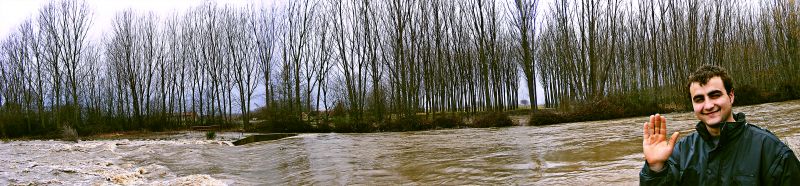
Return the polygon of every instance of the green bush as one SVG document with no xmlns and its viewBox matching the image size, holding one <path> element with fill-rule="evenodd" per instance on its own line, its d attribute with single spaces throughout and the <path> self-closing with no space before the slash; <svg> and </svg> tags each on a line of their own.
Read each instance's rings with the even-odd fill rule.
<svg viewBox="0 0 800 186">
<path fill-rule="evenodd" d="M 511 115 L 525 115 L 531 113 L 532 109 L 528 108 L 519 108 L 521 109 L 508 110 L 504 111 L 506 114 Z"/>
<path fill-rule="evenodd" d="M 287 115 L 287 116 L 276 117 L 272 117 L 268 119 L 264 122 L 264 129 L 269 132 L 284 133 L 296 133 L 309 132 L 313 132 L 313 128 L 308 122 L 302 121 L 300 117 Z"/>
<path fill-rule="evenodd" d="M 298 113 L 294 113 L 290 110 L 286 108 L 281 108 L 277 106 L 279 104 L 274 104 L 271 106 L 258 109 L 254 114 L 255 117 L 264 119 L 264 121 L 260 123 L 253 123 L 252 129 L 248 131 L 257 132 L 288 133 L 294 133 L 315 132 L 314 127 L 308 122 L 302 120 Z"/>
<path fill-rule="evenodd" d="M 363 121 L 354 121 L 350 120 L 345 117 L 340 117 L 333 119 L 332 123 L 333 125 L 333 131 L 339 133 L 362 133 L 373 132 L 375 131 L 375 127 L 371 124 L 367 122 Z"/>
<path fill-rule="evenodd" d="M 404 116 L 397 119 L 384 122 L 379 127 L 380 131 L 390 132 L 411 131 L 431 129 L 432 127 L 419 118 L 415 116 Z"/>
<path fill-rule="evenodd" d="M 736 87 L 733 92 L 734 92 L 735 98 L 734 105 L 737 106 L 750 105 L 759 103 L 763 101 L 764 96 L 762 96 L 763 92 L 763 91 L 753 86 L 749 85 L 741 85 L 743 86 Z"/>
<path fill-rule="evenodd" d="M 676 111 L 680 108 L 666 108 L 661 105 L 670 105 L 664 104 L 660 105 L 658 100 L 651 95 L 636 92 L 638 93 L 620 94 L 614 94 L 587 102 L 577 104 L 570 110 L 566 111 L 544 110 L 540 110 L 530 115 L 529 125 L 535 126 L 538 125 L 545 125 L 561 123 L 603 120 L 618 118 L 638 116 L 644 116 L 656 113 L 666 113 Z M 680 105 L 677 102 L 672 104 Z"/>
<path fill-rule="evenodd" d="M 320 122 L 316 125 L 316 132 L 325 133 L 332 132 L 333 130 L 332 126 L 331 128 L 331 123 L 324 121 Z"/>
<path fill-rule="evenodd" d="M 441 116 L 434 119 L 431 123 L 432 127 L 443 128 L 454 128 L 466 126 L 466 125 L 461 118 L 453 116 Z"/>
<path fill-rule="evenodd" d="M 747 84 L 734 88 L 735 101 L 733 106 L 739 106 L 759 104 L 763 103 L 772 102 L 776 102 L 789 100 L 796 99 L 800 98 L 800 94 L 795 90 L 794 85 L 782 85 L 771 90 L 766 90 Z"/>
<path fill-rule="evenodd" d="M 216 137 L 215 131 L 207 131 L 206 134 L 206 139 L 209 140 L 214 140 Z"/>
<path fill-rule="evenodd" d="M 796 86 L 798 85 L 786 84 L 782 86 L 781 85 L 781 89 L 778 94 L 782 95 L 781 101 L 791 100 L 800 98 L 800 88 L 799 90 Z"/>
<path fill-rule="evenodd" d="M 572 119 L 566 116 L 559 114 L 552 110 L 540 110 L 530 115 L 530 117 L 528 125 L 531 126 L 549 125 L 550 124 L 563 123 L 570 122 L 573 120 Z"/>
<path fill-rule="evenodd" d="M 507 114 L 499 112 L 491 112 L 484 114 L 475 119 L 472 124 L 473 127 L 481 128 L 494 127 L 502 127 L 513 126 L 513 122 L 512 121 L 508 116 Z"/>
</svg>

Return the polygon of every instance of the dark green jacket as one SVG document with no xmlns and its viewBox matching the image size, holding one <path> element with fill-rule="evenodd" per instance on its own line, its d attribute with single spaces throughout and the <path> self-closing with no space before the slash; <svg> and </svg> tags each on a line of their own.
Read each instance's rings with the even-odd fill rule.
<svg viewBox="0 0 800 186">
<path fill-rule="evenodd" d="M 702 122 L 697 123 L 695 132 L 677 142 L 672 153 L 663 170 L 659 172 L 651 171 L 646 162 L 640 173 L 640 185 L 800 185 L 800 163 L 790 148 L 779 140 L 774 134 L 766 130 L 746 122 L 744 113 L 739 113 L 733 116 L 737 122 L 727 122 L 721 123 L 721 128 L 719 144 L 715 145 L 711 136 Z"/>
</svg>

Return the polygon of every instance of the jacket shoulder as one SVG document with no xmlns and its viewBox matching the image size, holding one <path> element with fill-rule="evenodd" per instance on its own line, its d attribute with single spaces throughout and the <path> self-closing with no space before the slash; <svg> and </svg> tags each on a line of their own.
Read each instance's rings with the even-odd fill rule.
<svg viewBox="0 0 800 186">
<path fill-rule="evenodd" d="M 764 128 L 748 123 L 746 129 L 749 130 L 751 143 L 756 143 L 761 145 L 764 150 L 767 150 L 766 152 L 772 152 L 780 154 L 793 153 L 791 149 L 772 132 Z M 768 150 L 767 149 L 772 149 Z"/>
<path fill-rule="evenodd" d="M 778 142 L 781 144 L 783 144 L 779 138 L 773 133 L 767 129 L 753 124 L 748 123 L 745 125 L 747 125 L 746 129 L 751 133 L 753 138 L 759 138 L 769 142 Z"/>
</svg>

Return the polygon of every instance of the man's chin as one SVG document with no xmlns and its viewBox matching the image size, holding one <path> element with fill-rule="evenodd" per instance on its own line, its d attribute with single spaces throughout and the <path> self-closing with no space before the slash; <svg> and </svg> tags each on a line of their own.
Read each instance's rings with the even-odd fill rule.
<svg viewBox="0 0 800 186">
<path fill-rule="evenodd" d="M 722 123 L 718 120 L 713 120 L 715 121 L 704 121 L 704 122 L 707 127 L 714 128 L 718 128 L 720 127 L 720 123 Z"/>
</svg>

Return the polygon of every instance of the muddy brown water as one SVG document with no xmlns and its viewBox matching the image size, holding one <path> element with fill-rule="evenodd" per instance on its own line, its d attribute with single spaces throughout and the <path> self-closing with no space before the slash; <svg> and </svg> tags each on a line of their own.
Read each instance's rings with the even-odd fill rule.
<svg viewBox="0 0 800 186">
<path fill-rule="evenodd" d="M 143 143 L 131 141 L 126 144 L 100 149 L 110 149 L 117 155 L 113 157 L 98 156 L 92 160 L 120 165 L 120 173 L 135 172 L 138 166 L 166 172 L 161 176 L 140 176 L 139 182 L 122 182 L 127 183 L 155 183 L 147 181 L 171 180 L 201 175 L 222 183 L 234 185 L 416 185 L 461 185 L 465 184 L 514 185 L 637 185 L 639 171 L 644 163 L 641 148 L 641 125 L 646 121 L 647 116 L 621 119 L 572 123 L 544 126 L 527 126 L 503 128 L 439 130 L 432 131 L 358 134 L 303 134 L 278 140 L 252 143 L 241 146 L 230 146 L 220 142 L 194 143 Z M 749 122 L 771 130 L 796 152 L 800 146 L 800 100 L 733 108 L 735 112 L 745 112 Z M 694 131 L 694 126 L 697 121 L 691 113 L 666 113 L 669 131 L 680 131 L 682 137 Z M 0 183 L 25 183 L 24 176 L 12 182 L 7 179 L 21 172 L 19 168 L 0 173 Z M 24 146 L 25 141 L 0 144 L 3 149 L 14 149 L 15 145 Z M 14 162 L 22 161 L 6 155 L 0 155 L 0 160 Z M 66 180 L 60 183 L 70 183 L 71 178 L 61 171 L 59 178 Z M 85 176 L 78 178 L 93 179 L 108 179 L 101 176 L 95 177 Z"/>
</svg>

